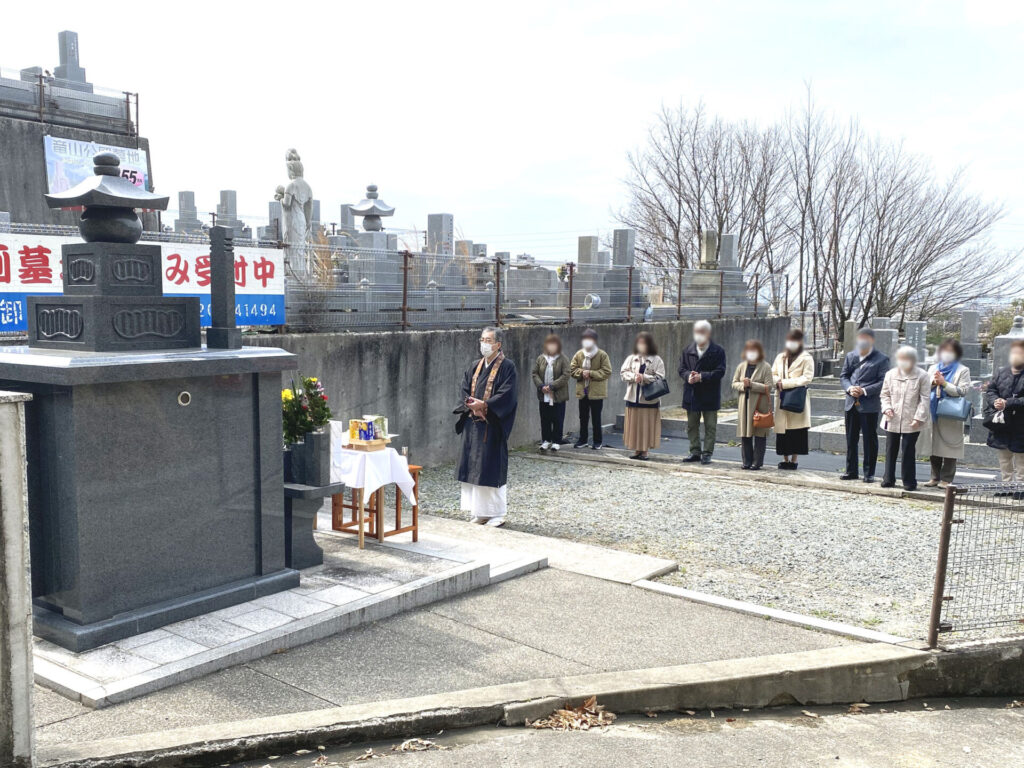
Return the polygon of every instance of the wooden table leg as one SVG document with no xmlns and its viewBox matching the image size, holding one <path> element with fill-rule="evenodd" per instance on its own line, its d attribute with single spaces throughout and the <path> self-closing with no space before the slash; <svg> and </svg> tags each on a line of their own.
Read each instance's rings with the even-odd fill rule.
<svg viewBox="0 0 1024 768">
<path fill-rule="evenodd" d="M 385 528 L 384 503 L 384 488 L 376 490 L 376 502 L 377 528 L 376 532 L 378 541 L 382 543 L 385 541 Z"/>
<path fill-rule="evenodd" d="M 364 549 L 364 525 L 365 521 L 364 514 L 364 494 L 363 489 L 359 488 L 358 491 L 358 545 L 360 549 Z"/>
</svg>

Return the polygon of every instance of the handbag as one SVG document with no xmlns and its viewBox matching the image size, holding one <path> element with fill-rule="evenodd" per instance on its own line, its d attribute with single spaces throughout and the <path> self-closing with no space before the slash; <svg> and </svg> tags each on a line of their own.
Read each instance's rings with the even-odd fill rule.
<svg viewBox="0 0 1024 768">
<path fill-rule="evenodd" d="M 965 422 L 970 420 L 973 409 L 973 405 L 966 397 L 945 397 L 940 394 L 936 406 L 936 414 L 937 418 L 942 418 L 953 419 Z"/>
<path fill-rule="evenodd" d="M 779 399 L 779 407 L 783 410 L 795 413 L 802 413 L 805 409 L 806 405 L 807 387 L 803 386 L 790 389 L 782 389 Z"/>
<path fill-rule="evenodd" d="M 642 385 L 641 390 L 642 397 L 648 401 L 652 401 L 657 400 L 670 393 L 670 389 L 667 381 L 664 377 L 657 376 L 653 381 Z"/>
<path fill-rule="evenodd" d="M 771 400 L 768 398 L 769 409 L 765 412 L 760 412 L 755 405 L 753 416 L 753 426 L 755 429 L 770 428 L 775 426 L 774 415 L 771 409 Z M 767 397 L 766 393 L 762 393 L 761 397 Z M 758 400 L 760 403 L 760 396 Z"/>
</svg>

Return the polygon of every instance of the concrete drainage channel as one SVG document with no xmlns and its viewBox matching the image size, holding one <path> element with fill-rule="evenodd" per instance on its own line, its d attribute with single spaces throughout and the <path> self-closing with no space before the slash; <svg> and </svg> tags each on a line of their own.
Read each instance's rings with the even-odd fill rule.
<svg viewBox="0 0 1024 768">
<path fill-rule="evenodd" d="M 645 712 L 767 707 L 796 704 L 807 706 L 862 702 L 881 703 L 917 698 L 1020 695 L 1024 688 L 1023 642 L 1017 639 L 966 646 L 952 651 L 932 651 L 886 643 L 862 643 L 811 651 L 628 671 L 542 679 L 427 696 L 328 709 L 56 747 L 39 754 L 39 765 L 69 768 L 197 768 L 352 743 L 424 736 L 447 730 L 493 724 L 516 727 L 568 704 L 576 705 L 593 694 L 608 710 L 621 714 Z"/>
</svg>

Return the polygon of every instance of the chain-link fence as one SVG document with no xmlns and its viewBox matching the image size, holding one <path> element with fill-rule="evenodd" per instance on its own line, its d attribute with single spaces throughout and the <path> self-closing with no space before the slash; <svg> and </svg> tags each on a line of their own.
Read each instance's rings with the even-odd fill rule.
<svg viewBox="0 0 1024 768">
<path fill-rule="evenodd" d="M 652 284 L 640 268 L 610 264 L 543 264 L 527 258 L 516 258 L 510 263 L 494 257 L 473 257 L 403 251 L 310 246 L 300 260 L 288 259 L 287 315 L 290 331 L 332 331 L 356 328 L 431 328 L 513 322 L 562 323 L 657 320 L 706 317 L 751 316 L 785 313 L 781 276 L 744 275 L 741 271 L 680 270 L 667 292 L 664 284 Z"/>
<path fill-rule="evenodd" d="M 947 487 L 944 505 L 928 639 L 929 647 L 936 647 L 940 633 L 968 633 L 1010 627 L 1024 631 L 1024 483 Z"/>
</svg>

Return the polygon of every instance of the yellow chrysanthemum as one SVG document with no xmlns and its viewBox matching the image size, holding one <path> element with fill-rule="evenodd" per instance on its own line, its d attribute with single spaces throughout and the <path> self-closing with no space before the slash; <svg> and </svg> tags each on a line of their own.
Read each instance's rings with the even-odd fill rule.
<svg viewBox="0 0 1024 768">
<path fill-rule="evenodd" d="M 294 399 L 294 393 L 289 389 L 283 389 L 281 395 L 283 402 L 287 402 Z"/>
</svg>

